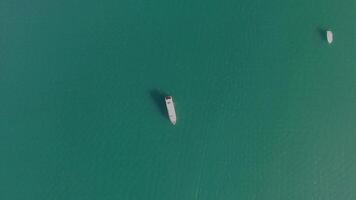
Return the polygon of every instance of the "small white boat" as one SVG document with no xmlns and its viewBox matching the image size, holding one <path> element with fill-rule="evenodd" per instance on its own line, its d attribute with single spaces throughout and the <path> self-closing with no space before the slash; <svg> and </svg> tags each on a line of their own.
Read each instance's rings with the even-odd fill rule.
<svg viewBox="0 0 356 200">
<path fill-rule="evenodd" d="M 331 44 L 333 41 L 333 35 L 332 31 L 328 30 L 327 29 L 326 34 L 328 43 Z"/>
<path fill-rule="evenodd" d="M 170 121 L 171 121 L 174 126 L 176 123 L 177 117 L 176 119 L 176 114 L 174 105 L 172 96 L 166 96 L 165 99 L 167 109 Z"/>
</svg>

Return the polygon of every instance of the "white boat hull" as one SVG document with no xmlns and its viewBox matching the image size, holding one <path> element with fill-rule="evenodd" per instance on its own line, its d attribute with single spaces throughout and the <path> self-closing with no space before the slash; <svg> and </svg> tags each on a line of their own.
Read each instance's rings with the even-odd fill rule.
<svg viewBox="0 0 356 200">
<path fill-rule="evenodd" d="M 327 40 L 330 45 L 333 41 L 333 35 L 332 31 L 328 31 L 330 30 L 326 31 L 327 36 Z"/>
<path fill-rule="evenodd" d="M 168 114 L 170 120 L 173 125 L 175 125 L 177 120 L 175 109 L 173 101 L 173 98 L 171 96 L 167 96 L 166 98 L 165 96 L 165 100 Z"/>
</svg>

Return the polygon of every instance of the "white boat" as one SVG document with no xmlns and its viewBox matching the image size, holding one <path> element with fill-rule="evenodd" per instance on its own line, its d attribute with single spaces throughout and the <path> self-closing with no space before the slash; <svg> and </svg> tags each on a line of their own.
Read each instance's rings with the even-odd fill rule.
<svg viewBox="0 0 356 200">
<path fill-rule="evenodd" d="M 332 31 L 328 30 L 327 29 L 326 34 L 328 43 L 331 44 L 333 41 L 333 35 Z"/>
<path fill-rule="evenodd" d="M 165 99 L 167 109 L 170 121 L 171 121 L 174 126 L 176 123 L 177 117 L 176 119 L 176 114 L 174 105 L 172 96 L 166 96 Z"/>
</svg>

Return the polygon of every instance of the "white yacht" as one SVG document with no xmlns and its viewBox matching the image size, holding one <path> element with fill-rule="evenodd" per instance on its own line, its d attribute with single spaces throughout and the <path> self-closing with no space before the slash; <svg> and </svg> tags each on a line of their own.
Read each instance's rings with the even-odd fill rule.
<svg viewBox="0 0 356 200">
<path fill-rule="evenodd" d="M 175 125 L 177 120 L 176 115 L 175 109 L 172 96 L 166 96 L 165 99 L 167 109 L 170 121 L 171 121 L 173 125 Z"/>
<path fill-rule="evenodd" d="M 329 30 L 327 30 L 326 33 L 328 43 L 331 44 L 333 41 L 333 32 Z"/>
</svg>

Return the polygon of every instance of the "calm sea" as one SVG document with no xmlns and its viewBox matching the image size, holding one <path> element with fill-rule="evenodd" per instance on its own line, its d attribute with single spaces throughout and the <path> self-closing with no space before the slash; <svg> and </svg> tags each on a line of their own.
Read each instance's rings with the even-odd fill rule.
<svg viewBox="0 0 356 200">
<path fill-rule="evenodd" d="M 356 122 L 356 11 L 356 0 L 285 0 L 268 1 L 262 0 L 174 0 L 170 1 L 158 0 L 55 1 L 35 0 L 31 1 L 1 0 L 0 5 L 0 199 L 55 200 L 99 199 L 104 200 L 188 200 L 192 199 L 209 200 L 314 200 L 318 199 L 339 200 L 356 199 Z M 172 95 L 175 101 L 178 121 L 176 126 L 172 126 L 167 117 L 164 102 L 164 95 Z M 334 44 L 326 43 L 325 32 L 328 28 L 334 32 Z"/>
</svg>

